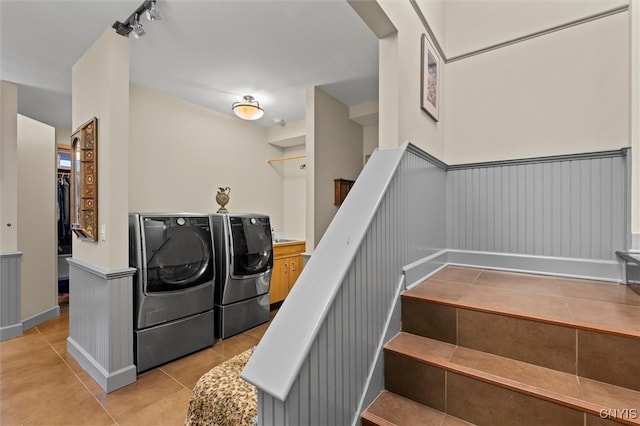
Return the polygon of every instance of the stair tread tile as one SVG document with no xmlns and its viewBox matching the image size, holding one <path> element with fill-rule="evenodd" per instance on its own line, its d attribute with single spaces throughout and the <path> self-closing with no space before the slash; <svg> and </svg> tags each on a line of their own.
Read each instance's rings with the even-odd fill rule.
<svg viewBox="0 0 640 426">
<path fill-rule="evenodd" d="M 554 296 L 563 296 L 561 289 L 554 277 L 491 270 L 482 270 L 473 284 L 480 286 L 511 290 L 523 292 L 530 294 Z"/>
<path fill-rule="evenodd" d="M 402 426 L 427 425 L 442 426 L 468 426 L 473 424 L 461 420 L 391 392 L 383 390 L 372 404 L 367 408 L 366 413 L 373 416 L 368 418 L 373 418 L 382 419 L 377 424 Z"/>
<path fill-rule="evenodd" d="M 495 313 L 538 321 L 640 338 L 640 296 L 626 285 L 568 278 L 467 268 L 461 268 L 449 266 L 403 294 L 403 298 L 414 298 L 469 309 Z"/>
<path fill-rule="evenodd" d="M 565 297 L 577 299 L 583 299 L 635 306 L 640 306 L 640 295 L 633 291 L 632 286 L 621 284 L 615 284 L 599 281 L 590 281 L 568 278 L 558 277 L 556 279 Z"/>
<path fill-rule="evenodd" d="M 434 280 L 430 279 L 422 283 L 405 293 L 402 297 L 414 297 L 474 309 L 505 313 L 542 319 L 549 319 L 559 321 L 572 321 L 572 316 L 563 297 L 538 294 L 533 297 L 530 293 L 502 288 L 496 288 L 476 285 Z"/>
<path fill-rule="evenodd" d="M 447 302 L 451 304 L 456 304 L 470 288 L 474 285 L 470 283 L 464 283 L 453 281 L 445 281 L 434 278 L 430 278 L 407 291 L 402 295 L 405 297 L 411 297 Z"/>
<path fill-rule="evenodd" d="M 457 346 L 452 344 L 404 332 L 400 332 L 390 341 L 385 346 L 386 349 L 399 353 L 405 354 L 420 360 L 423 354 L 427 354 L 432 357 L 446 361 L 450 360 L 455 351 Z"/>
<path fill-rule="evenodd" d="M 631 330 L 640 333 L 640 306 L 634 306 L 589 300 L 577 299 L 567 299 L 567 303 L 574 319 L 577 321 L 588 323 L 595 323 L 599 325 L 614 328 L 619 328 Z"/>
<path fill-rule="evenodd" d="M 458 346 L 451 359 L 452 363 L 484 372 L 520 383 L 580 399 L 582 395 L 577 377 L 573 374 L 558 371 L 532 364 L 474 350 Z"/>
<path fill-rule="evenodd" d="M 454 266 L 448 266 L 438 272 L 431 277 L 434 279 L 448 281 L 456 281 L 462 283 L 467 283 L 472 284 L 478 277 L 483 270 L 475 268 L 464 267 Z"/>
<path fill-rule="evenodd" d="M 557 401 L 564 405 L 580 407 L 597 415 L 601 408 L 626 408 L 640 410 L 640 392 L 604 383 L 555 370 L 458 346 L 424 337 L 401 332 L 385 345 L 385 349 L 447 370 L 497 384 L 510 389 L 517 389 L 522 393 L 539 396 Z"/>
<path fill-rule="evenodd" d="M 630 408 L 634 408 L 638 410 L 638 414 L 640 417 L 640 392 L 583 377 L 578 377 L 585 400 L 610 408 L 619 409 Z"/>
</svg>

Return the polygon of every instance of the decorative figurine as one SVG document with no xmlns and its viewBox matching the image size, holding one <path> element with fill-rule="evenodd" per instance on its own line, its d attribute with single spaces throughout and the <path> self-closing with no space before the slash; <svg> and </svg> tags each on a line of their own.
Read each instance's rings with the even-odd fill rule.
<svg viewBox="0 0 640 426">
<path fill-rule="evenodd" d="M 222 188 L 224 187 L 219 187 L 218 193 L 216 195 L 216 201 L 220 206 L 220 207 L 217 212 L 218 213 L 228 213 L 228 210 L 224 207 L 228 204 L 229 200 L 230 188 L 228 187 Z"/>
</svg>

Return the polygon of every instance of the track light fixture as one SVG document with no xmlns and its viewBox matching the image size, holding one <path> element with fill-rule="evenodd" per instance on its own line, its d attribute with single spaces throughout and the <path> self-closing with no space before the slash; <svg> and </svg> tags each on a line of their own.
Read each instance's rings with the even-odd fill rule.
<svg viewBox="0 0 640 426">
<path fill-rule="evenodd" d="M 140 21 L 140 16 L 146 16 L 148 20 L 152 21 L 161 19 L 161 16 L 155 7 L 156 3 L 156 0 L 145 0 L 143 4 L 140 6 L 123 22 L 117 21 L 112 26 L 116 31 L 119 34 L 126 37 L 132 36 L 137 39 L 141 37 L 146 33 Z"/>
<path fill-rule="evenodd" d="M 130 35 L 137 39 L 146 34 L 146 33 L 142 25 L 139 21 L 139 18 L 137 14 L 136 16 L 132 24 L 131 23 L 131 28 Z"/>
<path fill-rule="evenodd" d="M 145 13 L 146 18 L 150 21 L 157 20 L 161 20 L 161 16 L 155 8 L 156 1 L 152 0 L 150 8 L 147 9 Z"/>
</svg>

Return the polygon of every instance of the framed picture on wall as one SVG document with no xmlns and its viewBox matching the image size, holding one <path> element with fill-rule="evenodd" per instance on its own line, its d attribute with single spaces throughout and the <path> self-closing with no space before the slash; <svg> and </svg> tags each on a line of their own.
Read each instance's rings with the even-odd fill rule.
<svg viewBox="0 0 640 426">
<path fill-rule="evenodd" d="M 421 109 L 431 116 L 437 122 L 439 119 L 440 91 L 440 59 L 435 49 L 425 34 L 422 34 L 421 41 Z"/>
<path fill-rule="evenodd" d="M 97 169 L 97 142 L 98 137 L 97 128 L 97 118 L 94 117 L 74 132 L 71 137 L 71 229 L 80 240 L 97 241 L 98 208 Z"/>
</svg>

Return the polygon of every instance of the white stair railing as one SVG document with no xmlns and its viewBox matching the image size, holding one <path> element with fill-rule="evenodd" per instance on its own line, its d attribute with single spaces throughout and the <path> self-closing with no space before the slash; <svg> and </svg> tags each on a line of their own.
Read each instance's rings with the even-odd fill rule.
<svg viewBox="0 0 640 426">
<path fill-rule="evenodd" d="M 408 143 L 403 148 L 376 151 L 369 160 L 290 293 L 254 352 L 241 377 L 258 387 L 258 422 L 262 425 L 348 425 L 356 423 L 369 385 L 381 386 L 381 377 L 375 378 L 377 356 L 397 295 L 398 277 L 402 275 L 403 266 L 437 253 L 445 248 L 446 208 L 446 165 Z"/>
</svg>

